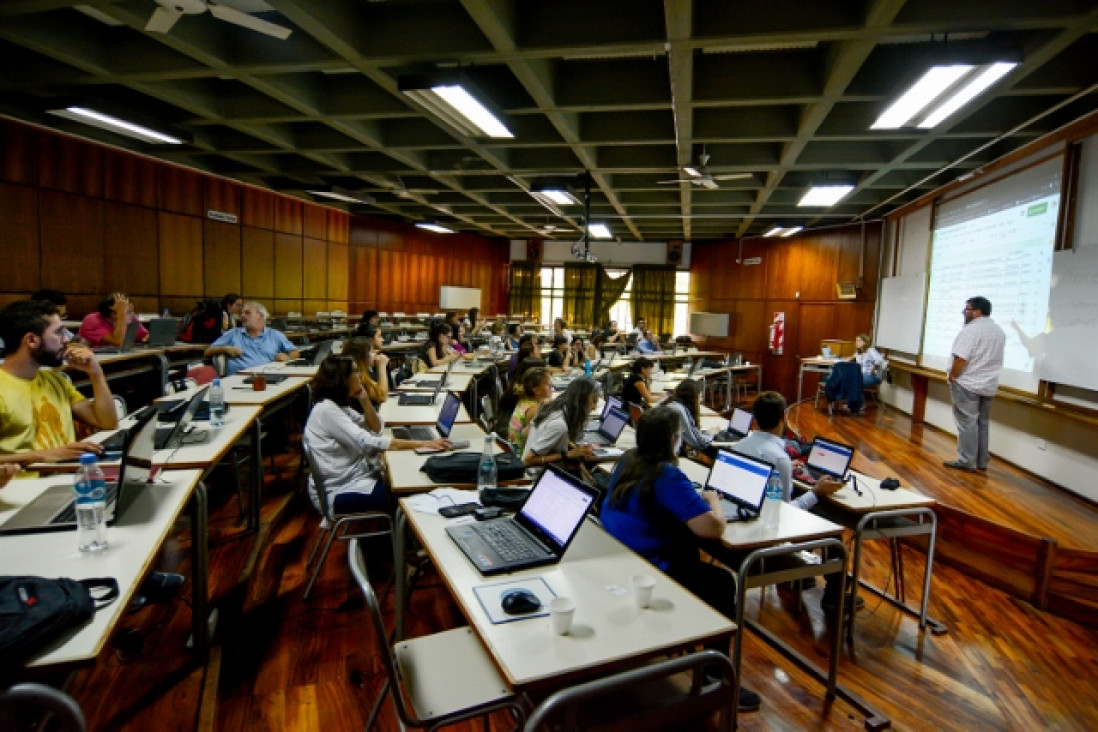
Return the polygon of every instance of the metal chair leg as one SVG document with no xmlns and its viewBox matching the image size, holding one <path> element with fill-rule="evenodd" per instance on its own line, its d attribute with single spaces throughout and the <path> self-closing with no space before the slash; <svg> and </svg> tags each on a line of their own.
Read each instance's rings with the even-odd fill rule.
<svg viewBox="0 0 1098 732">
<path fill-rule="evenodd" d="M 387 677 L 372 708 L 365 727 L 365 732 L 369 732 L 372 727 L 374 722 L 387 695 L 389 690 L 389 681 Z M 388 652 L 388 649 L 381 649 L 381 652 Z"/>
<path fill-rule="evenodd" d="M 313 570 L 310 580 L 303 596 L 303 600 L 307 600 L 322 568 L 335 538 L 335 533 L 334 528 L 328 532 L 328 537 L 323 551 L 316 565 Z"/>
</svg>

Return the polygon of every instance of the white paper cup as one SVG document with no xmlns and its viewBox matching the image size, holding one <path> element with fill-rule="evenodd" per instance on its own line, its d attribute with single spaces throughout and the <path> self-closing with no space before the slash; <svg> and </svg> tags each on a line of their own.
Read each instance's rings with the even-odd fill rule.
<svg viewBox="0 0 1098 732">
<path fill-rule="evenodd" d="M 653 591 L 656 581 L 654 577 L 650 575 L 635 575 L 631 578 L 634 600 L 637 608 L 642 609 L 649 607 L 652 597 Z"/>
<path fill-rule="evenodd" d="M 550 603 L 551 619 L 554 632 L 558 635 L 565 635 L 569 633 L 572 624 L 576 606 L 574 601 L 569 598 L 561 597 L 554 597 Z"/>
</svg>

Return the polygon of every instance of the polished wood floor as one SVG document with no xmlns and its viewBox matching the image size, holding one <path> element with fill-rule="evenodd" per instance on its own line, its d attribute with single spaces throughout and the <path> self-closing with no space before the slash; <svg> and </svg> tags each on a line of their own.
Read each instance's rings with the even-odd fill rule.
<svg viewBox="0 0 1098 732">
<path fill-rule="evenodd" d="M 196 667 L 183 647 L 191 620 L 184 594 L 169 604 L 150 607 L 126 617 L 123 645 L 144 642 L 139 654 L 131 648 L 125 660 L 107 650 L 94 670 L 77 672 L 69 688 L 88 714 L 91 730 L 348 730 L 360 729 L 383 680 L 376 650 L 364 634 L 364 611 L 348 572 L 344 545 L 334 548 L 309 603 L 302 602 L 305 560 L 317 532 L 317 518 L 295 487 L 291 463 L 285 465 L 284 478 L 268 479 L 264 508 L 265 531 L 258 538 L 239 535 L 237 507 L 231 489 L 213 490 L 215 543 L 212 553 L 213 589 L 220 612 L 217 644 L 209 667 Z M 1098 687 L 1098 632 L 1040 611 L 940 563 L 935 568 L 930 609 L 950 630 L 945 636 L 919 632 L 916 621 L 866 593 L 853 644 L 843 647 L 840 680 L 892 719 L 894 728 L 904 730 L 1098 729 L 1098 710 L 1092 690 Z M 980 495 L 1045 496 L 1050 513 L 1019 517 L 1027 530 L 1094 537 L 1088 506 L 1056 493 L 1023 472 L 996 461 L 986 477 L 952 474 L 936 466 L 952 452 L 952 438 L 932 430 L 913 427 L 892 410 L 862 418 L 829 418 L 800 409 L 798 419 L 802 430 L 842 436 L 891 473 L 944 500 L 975 506 L 996 503 Z M 821 687 L 747 631 L 743 669 L 745 684 L 762 694 L 763 710 L 740 717 L 743 730 L 862 729 L 864 719 L 844 702 L 824 702 Z M 819 606 L 819 587 L 796 598 L 769 588 L 750 593 L 748 613 L 822 666 L 826 661 L 828 628 Z M 409 633 L 418 636 L 463 624 L 459 610 L 435 577 L 429 575 L 411 599 Z M 866 575 L 879 587 L 891 584 L 889 557 L 880 541 L 869 544 Z M 913 548 L 903 549 L 909 603 L 918 603 L 924 556 Z M 187 572 L 185 531 L 165 555 L 165 563 Z M 375 549 L 370 562 L 373 580 L 384 585 L 392 571 L 382 552 Z M 397 729 L 392 703 L 385 703 L 378 728 Z M 493 730 L 511 729 L 503 716 L 492 720 Z M 387 621 L 392 622 L 392 594 L 385 604 Z"/>
</svg>

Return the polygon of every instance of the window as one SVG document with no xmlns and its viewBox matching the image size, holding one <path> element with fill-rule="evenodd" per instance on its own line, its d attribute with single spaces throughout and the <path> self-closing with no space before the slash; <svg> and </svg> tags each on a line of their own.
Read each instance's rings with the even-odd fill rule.
<svg viewBox="0 0 1098 732">
<path fill-rule="evenodd" d="M 564 267 L 542 267 L 541 272 L 541 316 L 542 322 L 551 322 L 563 314 Z M 689 271 L 677 271 L 676 275 L 674 321 L 674 335 L 688 333 L 690 277 Z M 610 310 L 610 319 L 617 321 L 619 328 L 625 330 L 632 329 L 633 324 L 630 281 L 626 287 L 621 297 Z M 629 275 L 629 269 L 608 269 L 605 270 L 612 279 Z"/>
</svg>

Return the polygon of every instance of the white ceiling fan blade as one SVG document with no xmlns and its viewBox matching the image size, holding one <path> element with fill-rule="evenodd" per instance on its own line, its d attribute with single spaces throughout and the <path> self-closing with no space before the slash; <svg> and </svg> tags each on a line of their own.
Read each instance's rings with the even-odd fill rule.
<svg viewBox="0 0 1098 732">
<path fill-rule="evenodd" d="M 733 180 L 749 178 L 753 177 L 753 174 L 749 173 L 737 173 L 735 174 L 725 174 L 712 176 L 713 180 L 723 181 L 726 180 Z"/>
<path fill-rule="evenodd" d="M 704 187 L 708 189 L 717 189 L 720 187 L 718 183 L 716 183 L 712 177 L 706 177 L 693 182 Z"/>
<path fill-rule="evenodd" d="M 231 23 L 274 37 L 284 40 L 291 34 L 292 30 L 264 20 L 224 5 L 208 2 L 207 6 L 211 14 L 218 19 Z"/>
<path fill-rule="evenodd" d="M 149 32 L 168 33 L 174 25 L 183 14 L 182 12 L 176 10 L 163 7 L 158 7 L 153 13 L 144 29 Z"/>
<path fill-rule="evenodd" d="M 698 179 L 675 179 L 669 180 L 658 181 L 657 184 L 666 184 L 689 183 L 696 183 Z"/>
</svg>

